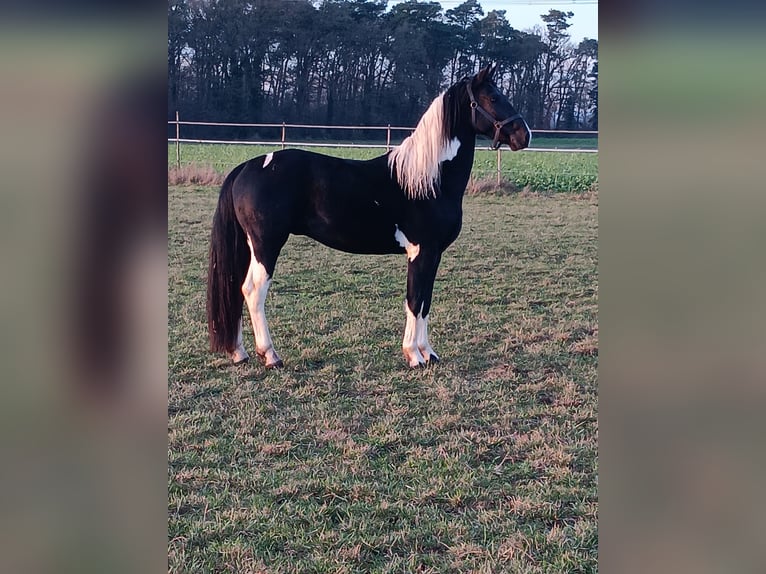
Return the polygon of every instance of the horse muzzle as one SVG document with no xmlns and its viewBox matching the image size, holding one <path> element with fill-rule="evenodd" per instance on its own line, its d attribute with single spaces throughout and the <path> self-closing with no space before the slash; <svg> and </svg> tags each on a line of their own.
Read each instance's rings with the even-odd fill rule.
<svg viewBox="0 0 766 574">
<path fill-rule="evenodd" d="M 519 121 L 514 124 L 521 124 L 517 127 L 506 131 L 501 135 L 500 142 L 505 143 L 509 146 L 512 151 L 518 151 L 527 148 L 530 142 L 530 133 L 523 121 Z"/>
</svg>

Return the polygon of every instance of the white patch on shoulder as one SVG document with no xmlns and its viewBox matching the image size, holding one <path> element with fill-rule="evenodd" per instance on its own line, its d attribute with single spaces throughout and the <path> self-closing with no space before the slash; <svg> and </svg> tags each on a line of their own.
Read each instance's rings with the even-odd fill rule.
<svg viewBox="0 0 766 574">
<path fill-rule="evenodd" d="M 396 240 L 405 250 L 409 261 L 414 261 L 418 255 L 420 250 L 420 246 L 416 244 L 411 243 L 404 234 L 400 229 L 399 231 L 398 225 L 395 224 L 396 230 L 394 236 Z"/>
<path fill-rule="evenodd" d="M 447 161 L 451 161 L 457 154 L 461 144 L 459 139 L 455 137 L 447 144 L 447 146 L 443 149 L 439 159 L 440 162 Z"/>
<path fill-rule="evenodd" d="M 265 167 L 272 161 L 273 157 L 273 152 L 271 152 L 266 155 L 263 165 L 263 168 L 267 168 Z"/>
</svg>

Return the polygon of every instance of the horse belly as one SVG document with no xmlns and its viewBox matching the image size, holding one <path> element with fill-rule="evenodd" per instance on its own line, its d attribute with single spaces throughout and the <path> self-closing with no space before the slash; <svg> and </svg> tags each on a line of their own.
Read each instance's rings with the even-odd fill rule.
<svg viewBox="0 0 766 574">
<path fill-rule="evenodd" d="M 307 218 L 305 230 L 301 234 L 312 238 L 329 247 L 346 252 L 360 254 L 394 254 L 404 252 L 402 247 L 395 240 L 396 224 L 381 210 L 365 208 L 352 203 L 319 210 Z"/>
</svg>

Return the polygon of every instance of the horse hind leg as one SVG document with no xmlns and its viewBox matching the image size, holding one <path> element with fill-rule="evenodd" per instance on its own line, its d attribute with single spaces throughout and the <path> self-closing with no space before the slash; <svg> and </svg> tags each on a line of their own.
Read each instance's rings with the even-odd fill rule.
<svg viewBox="0 0 766 574">
<path fill-rule="evenodd" d="M 271 275 L 264 264 L 257 257 L 250 235 L 248 235 L 247 240 L 251 255 L 250 265 L 242 286 L 242 291 L 249 310 L 254 332 L 256 352 L 267 368 L 276 368 L 283 367 L 283 362 L 274 349 L 265 314 L 265 301 L 271 282 Z M 274 263 L 266 262 L 273 273 Z M 274 255 L 273 262 L 277 261 Z"/>
<path fill-rule="evenodd" d="M 243 331 L 242 322 L 240 319 L 238 330 L 237 341 L 237 345 L 234 351 L 230 355 L 232 360 L 235 365 L 243 364 L 249 361 L 249 355 L 245 349 L 243 339 Z"/>
</svg>

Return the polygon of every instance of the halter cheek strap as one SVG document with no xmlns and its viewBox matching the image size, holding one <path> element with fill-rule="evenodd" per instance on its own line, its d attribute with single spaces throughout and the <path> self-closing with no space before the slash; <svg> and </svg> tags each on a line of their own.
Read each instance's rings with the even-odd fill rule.
<svg viewBox="0 0 766 574">
<path fill-rule="evenodd" d="M 472 123 L 474 127 L 478 131 L 476 120 L 476 111 L 480 112 L 495 128 L 494 138 L 492 144 L 492 149 L 498 149 L 501 144 L 499 140 L 502 127 L 509 123 L 522 118 L 521 114 L 518 113 L 502 121 L 498 120 L 494 116 L 481 106 L 477 102 L 472 92 L 471 85 L 469 80 L 466 86 L 470 101 L 470 105 L 472 112 Z"/>
</svg>

